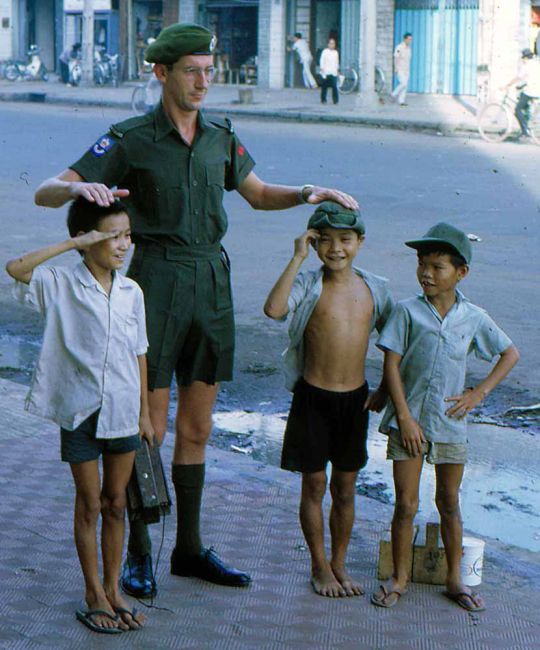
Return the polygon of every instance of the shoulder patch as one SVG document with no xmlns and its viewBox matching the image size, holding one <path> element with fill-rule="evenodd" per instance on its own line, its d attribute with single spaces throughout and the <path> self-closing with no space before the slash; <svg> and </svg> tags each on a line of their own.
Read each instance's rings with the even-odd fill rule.
<svg viewBox="0 0 540 650">
<path fill-rule="evenodd" d="M 92 146 L 90 150 L 95 157 L 101 157 L 107 153 L 116 143 L 116 139 L 107 134 L 98 139 L 94 145 Z"/>
<path fill-rule="evenodd" d="M 145 125 L 152 121 L 152 113 L 130 118 L 119 123 L 114 124 L 110 126 L 110 132 L 114 135 L 120 139 L 122 139 L 127 132 L 134 129 Z"/>
<path fill-rule="evenodd" d="M 209 119 L 208 121 L 215 126 L 227 130 L 230 134 L 234 134 L 234 128 L 230 119 L 225 117 L 226 118 L 214 118 Z"/>
</svg>

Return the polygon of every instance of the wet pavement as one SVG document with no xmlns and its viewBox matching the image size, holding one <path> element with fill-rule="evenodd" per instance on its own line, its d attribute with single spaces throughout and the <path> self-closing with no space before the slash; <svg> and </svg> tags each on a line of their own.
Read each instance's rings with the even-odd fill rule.
<svg viewBox="0 0 540 650">
<path fill-rule="evenodd" d="M 396 608 L 384 611 L 369 604 L 367 597 L 326 600 L 313 594 L 308 584 L 308 556 L 296 519 L 299 477 L 240 454 L 210 448 L 202 523 L 205 540 L 215 545 L 223 557 L 252 572 L 254 582 L 248 589 L 239 590 L 205 584 L 195 579 L 177 579 L 168 574 L 168 560 L 173 543 L 174 515 L 166 519 L 158 572 L 160 592 L 153 609 L 144 609 L 149 619 L 145 631 L 128 633 L 113 639 L 91 633 L 74 619 L 74 611 L 80 604 L 82 583 L 71 536 L 73 490 L 68 468 L 59 461 L 57 428 L 23 412 L 22 408 L 26 387 L 0 378 L 0 452 L 3 456 L 0 561 L 0 647 L 9 649 L 38 648 L 184 648 L 241 650 L 270 649 L 419 650 L 533 650 L 539 646 L 540 568 L 537 554 L 487 538 L 482 593 L 489 606 L 484 614 L 469 614 L 444 598 L 440 587 L 414 584 Z M 391 506 L 360 496 L 349 556 L 349 568 L 370 593 L 377 588 L 376 569 L 378 541 L 390 522 Z M 173 436 L 168 436 L 162 451 L 166 467 L 170 462 Z M 161 543 L 161 526 L 151 527 L 156 554 Z"/>
</svg>

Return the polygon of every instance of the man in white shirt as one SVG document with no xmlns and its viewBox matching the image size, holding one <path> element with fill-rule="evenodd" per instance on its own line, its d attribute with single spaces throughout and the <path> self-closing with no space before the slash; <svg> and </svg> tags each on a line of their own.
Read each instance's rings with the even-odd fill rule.
<svg viewBox="0 0 540 650">
<path fill-rule="evenodd" d="M 396 48 L 394 52 L 394 69 L 399 83 L 391 94 L 391 97 L 398 102 L 400 106 L 406 106 L 406 96 L 410 72 L 412 33 L 405 33 L 402 42 Z"/>
<path fill-rule="evenodd" d="M 298 54 L 297 55 L 302 66 L 303 81 L 306 88 L 312 89 L 317 87 L 317 83 L 311 71 L 311 66 L 313 59 L 309 46 L 306 40 L 303 38 L 301 33 L 298 32 L 293 35 L 294 42 L 290 49 Z"/>
<path fill-rule="evenodd" d="M 529 137 L 530 134 L 528 126 L 529 118 L 529 105 L 533 99 L 540 97 L 540 61 L 529 48 L 522 50 L 522 60 L 518 75 L 503 88 L 507 89 L 514 85 L 521 91 L 515 110 L 515 114 L 521 128 L 521 132 L 520 136 Z"/>
<path fill-rule="evenodd" d="M 328 87 L 332 87 L 332 97 L 334 105 L 338 104 L 339 98 L 337 85 L 339 72 L 339 54 L 336 48 L 336 40 L 333 38 L 329 38 L 328 45 L 322 52 L 319 65 L 320 70 L 320 74 L 323 80 L 321 87 L 321 103 L 326 104 L 327 92 Z"/>
</svg>

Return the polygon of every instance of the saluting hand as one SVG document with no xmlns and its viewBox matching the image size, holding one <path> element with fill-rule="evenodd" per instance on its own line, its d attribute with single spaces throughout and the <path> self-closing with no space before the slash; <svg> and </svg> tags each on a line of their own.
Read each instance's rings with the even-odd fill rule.
<svg viewBox="0 0 540 650">
<path fill-rule="evenodd" d="M 83 234 L 73 238 L 72 240 L 77 250 L 85 250 L 96 244 L 108 239 L 112 239 L 118 235 L 120 231 L 101 232 L 101 231 L 92 230 L 92 231 Z"/>
<path fill-rule="evenodd" d="M 107 207 L 114 203 L 116 197 L 123 198 L 129 196 L 129 190 L 125 189 L 120 189 L 112 190 L 102 183 L 91 183 L 74 181 L 70 185 L 70 196 L 74 199 L 81 196 L 90 202 L 95 202 L 98 206 Z"/>
<path fill-rule="evenodd" d="M 327 200 L 336 202 L 342 205 L 346 208 L 356 210 L 359 206 L 358 202 L 350 195 L 337 189 L 332 189 L 315 186 L 311 190 L 309 195 L 307 198 L 307 203 L 315 205 Z"/>
<path fill-rule="evenodd" d="M 308 229 L 294 241 L 294 256 L 302 260 L 303 260 L 308 256 L 309 252 L 309 244 L 315 245 L 314 244 L 320 237 L 320 233 L 313 229 Z"/>
</svg>

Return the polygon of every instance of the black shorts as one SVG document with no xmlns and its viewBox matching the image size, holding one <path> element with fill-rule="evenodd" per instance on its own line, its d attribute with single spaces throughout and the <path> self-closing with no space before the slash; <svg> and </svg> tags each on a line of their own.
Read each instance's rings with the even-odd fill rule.
<svg viewBox="0 0 540 650">
<path fill-rule="evenodd" d="M 281 463 L 283 469 L 305 473 L 319 472 L 325 469 L 328 461 L 339 471 L 357 471 L 367 463 L 367 449 L 368 411 L 363 408 L 368 395 L 368 387 L 367 383 L 352 391 L 344 392 L 329 391 L 315 387 L 300 379 L 295 386 L 293 398 L 285 432 Z"/>
<path fill-rule="evenodd" d="M 140 435 L 136 434 L 131 436 L 109 439 L 96 439 L 96 433 L 99 415 L 99 409 L 81 423 L 75 430 L 71 431 L 61 428 L 61 459 L 66 462 L 73 463 L 81 463 L 99 459 L 100 454 L 122 454 L 137 450 L 140 446 Z"/>
</svg>

